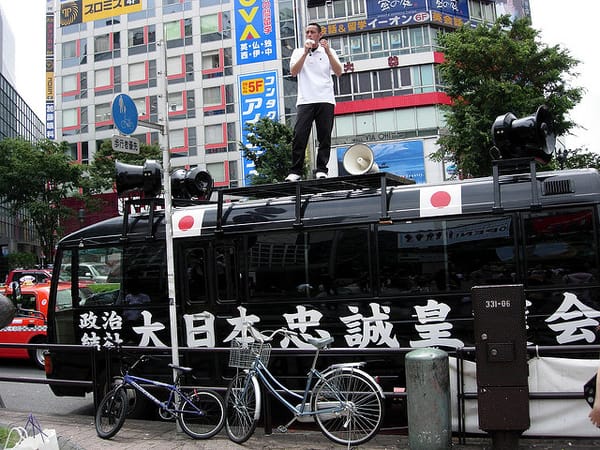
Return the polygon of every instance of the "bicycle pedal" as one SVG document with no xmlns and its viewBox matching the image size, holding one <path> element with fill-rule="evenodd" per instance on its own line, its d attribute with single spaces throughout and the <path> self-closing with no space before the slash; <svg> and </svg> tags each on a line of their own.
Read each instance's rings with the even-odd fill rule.
<svg viewBox="0 0 600 450">
<path fill-rule="evenodd" d="M 277 427 L 277 431 L 280 433 L 286 433 L 288 430 L 288 428 L 282 425 L 281 425 Z"/>
</svg>

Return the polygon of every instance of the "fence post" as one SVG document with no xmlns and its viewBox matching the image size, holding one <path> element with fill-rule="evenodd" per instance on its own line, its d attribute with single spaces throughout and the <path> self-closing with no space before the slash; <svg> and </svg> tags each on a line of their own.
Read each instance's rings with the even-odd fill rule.
<svg viewBox="0 0 600 450">
<path fill-rule="evenodd" d="M 405 361 L 407 397 L 409 443 L 410 450 L 434 450 L 451 449 L 452 440 L 449 369 L 448 354 L 442 350 L 431 348 L 424 348 L 411 351 L 407 355 Z"/>
</svg>

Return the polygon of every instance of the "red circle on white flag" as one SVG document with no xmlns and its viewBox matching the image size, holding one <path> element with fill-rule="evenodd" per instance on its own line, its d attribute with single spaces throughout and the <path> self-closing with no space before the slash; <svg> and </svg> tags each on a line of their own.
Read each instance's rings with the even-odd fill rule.
<svg viewBox="0 0 600 450">
<path fill-rule="evenodd" d="M 184 216 L 179 220 L 178 225 L 179 230 L 184 231 L 186 231 L 192 228 L 194 224 L 194 220 L 193 216 L 189 215 L 185 215 L 187 216 Z"/>
<path fill-rule="evenodd" d="M 449 205 L 451 201 L 451 197 L 449 193 L 445 191 L 436 191 L 430 198 L 430 202 L 433 207 L 438 208 L 443 208 Z"/>
</svg>

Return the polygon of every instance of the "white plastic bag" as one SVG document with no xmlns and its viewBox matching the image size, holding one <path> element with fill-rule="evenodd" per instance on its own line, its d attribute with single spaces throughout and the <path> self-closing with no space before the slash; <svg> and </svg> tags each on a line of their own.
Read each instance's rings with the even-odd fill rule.
<svg viewBox="0 0 600 450">
<path fill-rule="evenodd" d="M 55 429 L 45 429 L 33 436 L 29 436 L 24 439 L 17 445 L 12 450 L 59 450 L 59 448 Z"/>
<path fill-rule="evenodd" d="M 42 429 L 36 418 L 30 413 L 25 427 L 14 427 L 9 431 L 9 435 L 5 444 L 5 449 L 18 450 L 59 450 L 56 432 L 54 429 Z M 14 447 L 7 447 L 8 443 L 8 439 L 13 432 L 18 433 L 20 439 Z"/>
</svg>

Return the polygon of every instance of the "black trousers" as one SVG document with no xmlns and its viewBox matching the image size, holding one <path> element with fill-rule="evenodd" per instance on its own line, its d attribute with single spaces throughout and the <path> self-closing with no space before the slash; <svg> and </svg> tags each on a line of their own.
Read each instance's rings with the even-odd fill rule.
<svg viewBox="0 0 600 450">
<path fill-rule="evenodd" d="M 292 144 L 292 166 L 290 172 L 295 174 L 302 175 L 307 144 L 310 134 L 313 121 L 315 122 L 318 143 L 319 143 L 316 162 L 316 172 L 328 172 L 327 165 L 330 157 L 331 143 L 331 136 L 334 120 L 334 105 L 329 103 L 316 103 L 314 104 L 308 104 L 298 105 L 297 110 L 297 117 L 294 129 L 294 134 Z"/>
</svg>

